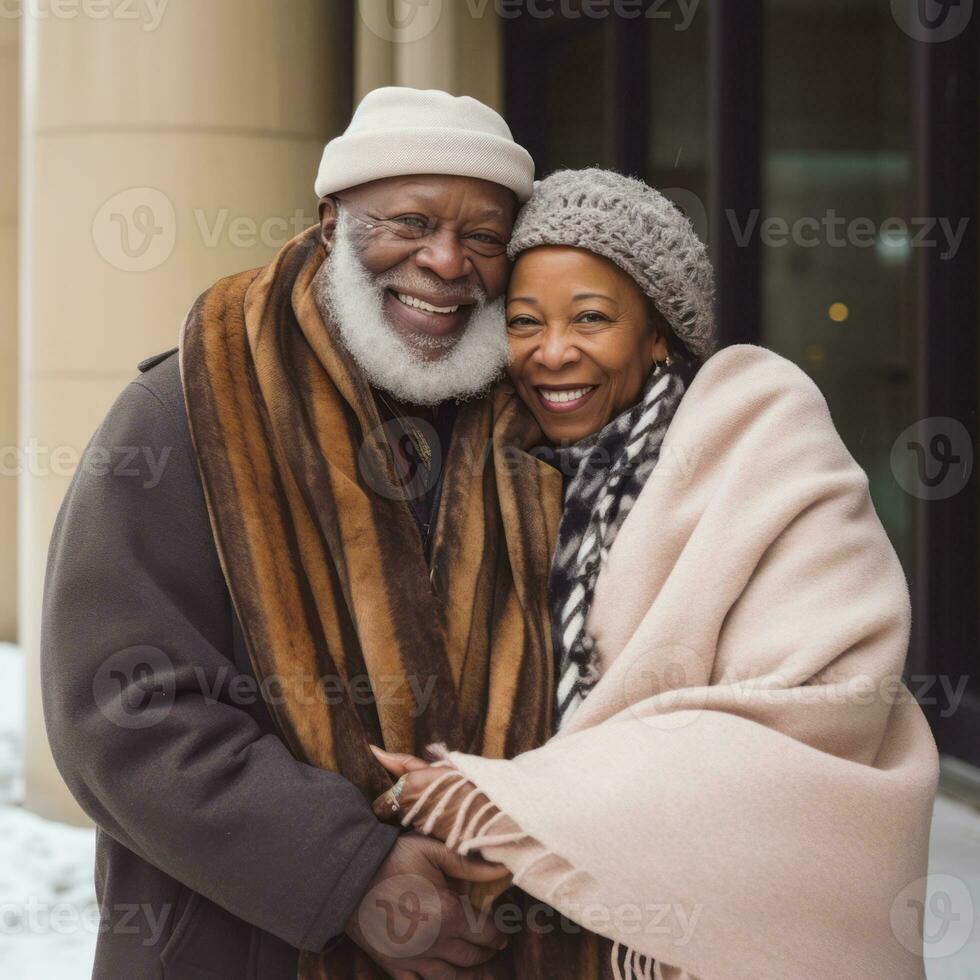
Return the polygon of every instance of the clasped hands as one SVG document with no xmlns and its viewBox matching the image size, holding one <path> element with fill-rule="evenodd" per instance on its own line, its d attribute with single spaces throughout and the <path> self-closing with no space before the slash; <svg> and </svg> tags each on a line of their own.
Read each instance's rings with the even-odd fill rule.
<svg viewBox="0 0 980 980">
<path fill-rule="evenodd" d="M 465 976 L 506 946 L 506 940 L 490 913 L 493 900 L 508 887 L 512 879 L 506 867 L 472 856 L 464 857 L 446 847 L 465 801 L 469 798 L 466 817 L 478 812 L 490 802 L 481 793 L 474 797 L 472 784 L 460 788 L 458 780 L 446 780 L 445 787 L 457 786 L 448 800 L 437 787 L 412 818 L 413 831 L 402 835 L 374 877 L 360 905 L 347 926 L 347 934 L 396 980 Z M 411 754 L 393 753 L 371 746 L 374 755 L 394 779 L 405 777 L 398 801 L 400 814 L 408 814 L 435 781 L 446 778 L 447 767 L 435 766 Z M 401 914 L 405 896 L 401 894 L 412 880 L 417 880 L 427 904 L 435 900 L 437 931 L 427 938 L 424 949 L 393 947 L 390 937 L 403 932 L 390 920 L 391 914 Z M 398 895 L 387 894 L 397 884 Z M 416 832 L 426 826 L 427 836 Z"/>
<path fill-rule="evenodd" d="M 458 823 L 461 809 L 465 807 L 464 819 L 469 819 L 483 810 L 486 823 L 487 809 L 496 812 L 485 795 L 475 791 L 475 787 L 458 773 L 455 779 L 448 779 L 447 774 L 454 771 L 444 766 L 435 766 L 408 753 L 393 753 L 372 745 L 371 751 L 392 777 L 403 782 L 398 799 L 397 820 L 417 809 L 410 823 L 413 829 L 455 847 L 459 836 Z M 496 881 L 475 884 L 470 893 L 471 900 L 480 908 L 489 908 L 495 898 L 501 894 L 511 882 L 511 876 L 503 866 L 497 865 L 501 873 Z M 428 789 L 441 780 L 443 784 L 430 794 L 421 807 L 416 808 Z M 391 819 L 391 812 L 384 813 L 378 804 L 376 800 L 376 812 L 380 819 Z M 455 827 L 457 841 L 450 841 Z"/>
</svg>

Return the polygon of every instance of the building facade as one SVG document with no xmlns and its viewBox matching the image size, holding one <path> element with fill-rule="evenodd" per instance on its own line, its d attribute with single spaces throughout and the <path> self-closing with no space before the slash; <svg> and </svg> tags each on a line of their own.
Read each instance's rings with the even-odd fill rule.
<svg viewBox="0 0 980 980">
<path fill-rule="evenodd" d="M 545 174 L 559 167 L 608 166 L 639 176 L 671 195 L 709 242 L 718 274 L 718 311 L 724 343 L 760 342 L 800 364 L 824 391 L 846 444 L 868 473 L 874 501 L 909 576 L 915 620 L 908 682 L 925 706 L 942 752 L 980 765 L 980 686 L 978 489 L 971 462 L 977 441 L 978 309 L 977 291 L 978 27 L 971 5 L 907 0 L 463 0 L 184 0 L 136 5 L 111 4 L 98 18 L 79 0 L 75 17 L 27 0 L 0 23 L 0 68 L 11 85 L 0 84 L 2 312 L 0 318 L 0 438 L 7 449 L 0 481 L 0 640 L 18 637 L 29 658 L 28 803 L 44 815 L 79 818 L 52 765 L 44 739 L 35 677 L 41 588 L 50 526 L 86 441 L 143 356 L 174 346 L 183 315 L 198 294 L 219 276 L 266 262 L 293 232 L 317 220 L 312 183 L 322 144 L 345 125 L 356 99 L 379 85 L 402 84 L 473 95 L 502 110 Z"/>
</svg>

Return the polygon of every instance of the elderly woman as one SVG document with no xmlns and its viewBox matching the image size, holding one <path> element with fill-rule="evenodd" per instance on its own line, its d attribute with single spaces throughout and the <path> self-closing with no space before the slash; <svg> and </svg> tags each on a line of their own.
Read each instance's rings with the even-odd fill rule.
<svg viewBox="0 0 980 980">
<path fill-rule="evenodd" d="M 555 653 L 554 738 L 514 759 L 487 759 L 437 747 L 433 762 L 376 752 L 398 783 L 376 806 L 404 824 L 507 867 L 514 885 L 608 942 L 607 971 L 617 976 L 696 977 L 706 980 L 842 977 L 918 980 L 923 977 L 920 929 L 930 816 L 937 775 L 936 748 L 922 713 L 901 682 L 909 629 L 908 594 L 901 568 L 871 505 L 866 477 L 843 447 L 819 391 L 797 367 L 764 349 L 740 345 L 715 354 L 710 263 L 686 219 L 655 190 L 612 172 L 559 172 L 541 183 L 519 219 L 511 245 L 515 266 L 507 304 L 512 387 L 539 425 L 549 457 L 567 478 L 549 597 Z M 562 975 L 593 975 L 584 962 Z"/>
</svg>

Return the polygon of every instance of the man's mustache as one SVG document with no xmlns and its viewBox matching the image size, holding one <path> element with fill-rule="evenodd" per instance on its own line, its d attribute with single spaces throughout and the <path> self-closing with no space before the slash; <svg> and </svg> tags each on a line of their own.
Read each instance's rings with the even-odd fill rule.
<svg viewBox="0 0 980 980">
<path fill-rule="evenodd" d="M 391 290 L 410 294 L 414 292 L 424 293 L 441 299 L 447 305 L 478 305 L 487 303 L 487 295 L 483 290 L 469 283 L 464 286 L 450 284 L 443 280 L 420 275 L 401 273 L 385 273 L 375 278 L 375 285 L 380 290 Z"/>
</svg>

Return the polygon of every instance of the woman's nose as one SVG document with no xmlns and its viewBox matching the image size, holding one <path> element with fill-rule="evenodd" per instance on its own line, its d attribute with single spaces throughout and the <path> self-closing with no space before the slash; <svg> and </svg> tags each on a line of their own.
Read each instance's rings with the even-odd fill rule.
<svg viewBox="0 0 980 980">
<path fill-rule="evenodd" d="M 580 358 L 580 353 L 562 328 L 549 328 L 543 333 L 539 344 L 534 354 L 534 360 L 542 366 L 550 370 L 557 371 L 566 366 L 577 362 Z"/>
</svg>

